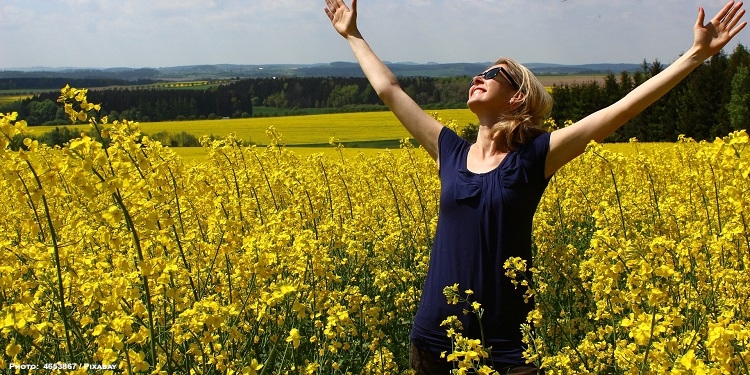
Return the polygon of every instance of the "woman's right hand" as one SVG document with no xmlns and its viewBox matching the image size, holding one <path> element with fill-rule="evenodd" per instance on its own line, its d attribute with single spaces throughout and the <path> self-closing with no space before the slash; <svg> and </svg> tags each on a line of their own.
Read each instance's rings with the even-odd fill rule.
<svg viewBox="0 0 750 375">
<path fill-rule="evenodd" d="M 356 25 L 357 11 L 357 0 L 351 0 L 351 9 L 347 7 L 343 0 L 326 0 L 327 7 L 325 9 L 326 14 L 332 23 L 337 32 L 345 38 L 352 36 L 359 36 L 359 32 Z"/>
</svg>

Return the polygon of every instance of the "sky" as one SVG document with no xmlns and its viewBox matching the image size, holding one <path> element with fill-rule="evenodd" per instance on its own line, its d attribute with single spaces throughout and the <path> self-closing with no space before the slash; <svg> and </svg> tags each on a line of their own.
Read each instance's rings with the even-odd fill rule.
<svg viewBox="0 0 750 375">
<path fill-rule="evenodd" d="M 355 60 L 348 45 L 334 30 L 324 12 L 325 0 L 0 0 L 0 70 L 36 67 L 87 67 L 94 68 L 127 67 L 134 68 L 210 64 L 308 64 Z M 610 63 L 672 62 L 692 45 L 692 30 L 701 4 L 710 19 L 725 4 L 723 0 L 358 0 L 358 23 L 361 33 L 383 61 L 425 63 L 488 62 L 504 55 L 525 63 L 537 62 L 567 64 Z M 738 42 L 746 46 L 750 41 L 749 28 L 738 35 L 724 51 L 730 54 Z"/>
</svg>

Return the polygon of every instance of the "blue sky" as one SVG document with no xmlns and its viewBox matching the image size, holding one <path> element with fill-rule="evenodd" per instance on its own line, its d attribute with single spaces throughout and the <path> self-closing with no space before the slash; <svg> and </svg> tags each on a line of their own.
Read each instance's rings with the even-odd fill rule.
<svg viewBox="0 0 750 375">
<path fill-rule="evenodd" d="M 52 67 L 153 67 L 223 63 L 244 64 L 319 63 L 354 60 L 347 44 L 333 29 L 323 11 L 323 0 L 0 0 L 0 69 L 41 66 Z M 644 60 L 669 63 L 690 47 L 698 6 L 705 6 L 709 19 L 724 5 L 723 0 L 359 0 L 359 26 L 364 36 L 383 60 L 398 62 L 487 62 L 505 55 L 526 63 L 539 62 L 570 64 L 599 63 L 639 63 Z M 750 31 L 745 30 L 726 48 L 728 53 L 739 43 L 748 46 Z"/>
</svg>

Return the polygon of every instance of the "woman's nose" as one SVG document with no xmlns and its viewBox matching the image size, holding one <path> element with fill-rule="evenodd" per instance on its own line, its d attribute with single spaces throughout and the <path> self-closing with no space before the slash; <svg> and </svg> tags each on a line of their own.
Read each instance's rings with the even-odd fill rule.
<svg viewBox="0 0 750 375">
<path fill-rule="evenodd" d="M 481 83 L 484 78 L 481 74 L 473 77 L 471 83 L 472 86 L 478 83 Z"/>
</svg>

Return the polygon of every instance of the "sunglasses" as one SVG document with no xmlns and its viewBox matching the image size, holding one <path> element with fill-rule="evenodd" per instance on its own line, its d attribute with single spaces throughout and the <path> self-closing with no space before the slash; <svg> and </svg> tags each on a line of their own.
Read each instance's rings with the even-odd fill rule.
<svg viewBox="0 0 750 375">
<path fill-rule="evenodd" d="M 482 76 L 486 80 L 492 79 L 496 77 L 500 73 L 510 82 L 514 89 L 518 90 L 521 87 L 503 67 L 495 67 L 477 75 L 474 77 Z M 472 79 L 470 86 L 474 86 L 474 80 Z"/>
</svg>

